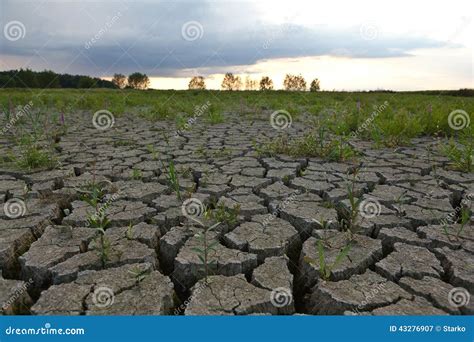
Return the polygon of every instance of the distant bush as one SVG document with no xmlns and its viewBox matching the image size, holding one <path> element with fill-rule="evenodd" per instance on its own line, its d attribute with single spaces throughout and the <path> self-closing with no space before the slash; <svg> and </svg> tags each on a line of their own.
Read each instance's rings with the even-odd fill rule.
<svg viewBox="0 0 474 342">
<path fill-rule="evenodd" d="M 273 81 L 267 76 L 263 76 L 260 82 L 260 90 L 264 91 L 267 90 L 273 90 Z"/>
<path fill-rule="evenodd" d="M 310 90 L 311 92 L 315 92 L 320 90 L 320 83 L 319 78 L 318 80 L 317 78 L 313 80 L 310 85 Z"/>
<path fill-rule="evenodd" d="M 113 84 L 117 87 L 121 89 L 125 88 L 127 84 L 127 79 L 125 75 L 121 74 L 114 74 L 112 81 Z"/>
<path fill-rule="evenodd" d="M 306 89 L 306 82 L 301 74 L 297 75 L 286 74 L 284 81 L 284 86 L 285 90 L 292 91 L 305 91 Z"/>
<path fill-rule="evenodd" d="M 128 86 L 134 89 L 138 89 L 143 90 L 147 89 L 149 87 L 150 83 L 148 76 L 146 74 L 142 74 L 138 72 L 136 72 L 128 76 Z"/>
<path fill-rule="evenodd" d="M 194 76 L 190 81 L 188 85 L 188 89 L 193 90 L 199 90 L 206 89 L 205 81 L 203 76 Z"/>
<path fill-rule="evenodd" d="M 239 76 L 235 76 L 231 73 L 226 73 L 222 82 L 221 87 L 224 90 L 232 91 L 233 90 L 240 90 L 242 84 L 241 80 Z"/>
</svg>

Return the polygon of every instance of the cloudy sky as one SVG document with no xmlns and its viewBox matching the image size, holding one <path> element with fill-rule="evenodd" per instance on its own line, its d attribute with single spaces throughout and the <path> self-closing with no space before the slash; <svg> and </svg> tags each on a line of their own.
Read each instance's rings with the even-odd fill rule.
<svg viewBox="0 0 474 342">
<path fill-rule="evenodd" d="M 324 90 L 392 89 L 397 90 L 436 89 L 455 89 L 474 86 L 473 75 L 473 43 L 474 29 L 472 0 L 459 0 L 428 2 L 420 0 L 368 1 L 232 0 L 177 0 L 173 1 L 143 0 L 81 0 L 0 0 L 0 19 L 3 33 L 0 37 L 0 70 L 29 67 L 35 70 L 50 69 L 59 73 L 82 74 L 107 78 L 116 73 L 128 74 L 137 71 L 150 75 L 153 88 L 186 88 L 191 76 L 202 75 L 206 77 L 208 88 L 219 88 L 224 73 L 229 72 L 258 79 L 264 74 L 273 78 L 276 87 L 280 89 L 285 73 L 301 73 L 308 81 L 318 77 Z"/>
</svg>

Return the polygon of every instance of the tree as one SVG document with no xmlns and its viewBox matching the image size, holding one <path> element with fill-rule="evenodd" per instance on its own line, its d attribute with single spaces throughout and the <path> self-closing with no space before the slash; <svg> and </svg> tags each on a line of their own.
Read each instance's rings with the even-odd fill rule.
<svg viewBox="0 0 474 342">
<path fill-rule="evenodd" d="M 113 84 L 117 86 L 117 87 L 121 89 L 125 88 L 125 87 L 127 83 L 127 79 L 125 75 L 121 74 L 114 74 L 112 81 Z"/>
<path fill-rule="evenodd" d="M 143 90 L 148 88 L 150 84 L 149 78 L 146 74 L 142 74 L 138 72 L 136 72 L 128 76 L 128 84 L 131 88 Z"/>
<path fill-rule="evenodd" d="M 231 73 L 226 73 L 222 82 L 221 86 L 223 90 L 230 90 L 228 91 L 236 90 L 240 90 L 242 84 L 241 80 L 239 76 L 235 76 Z"/>
<path fill-rule="evenodd" d="M 52 71 L 48 70 L 44 70 L 44 71 L 38 73 L 37 76 L 37 82 L 39 87 L 42 88 L 59 88 L 60 84 L 59 83 L 58 75 Z"/>
<path fill-rule="evenodd" d="M 294 91 L 305 91 L 306 89 L 306 82 L 301 74 L 297 75 L 287 74 L 284 81 L 284 86 L 285 90 Z"/>
<path fill-rule="evenodd" d="M 273 90 L 273 81 L 267 76 L 263 76 L 260 82 L 260 90 L 264 91 L 267 90 Z"/>
<path fill-rule="evenodd" d="M 310 90 L 311 92 L 315 92 L 320 90 L 320 83 L 319 78 L 318 80 L 317 78 L 313 80 L 310 85 Z"/>
<path fill-rule="evenodd" d="M 190 81 L 188 85 L 188 89 L 192 90 L 193 89 L 199 89 L 201 90 L 206 89 L 205 81 L 203 76 L 194 76 Z"/>
<path fill-rule="evenodd" d="M 19 87 L 24 88 L 22 87 L 34 88 L 38 86 L 37 83 L 37 79 L 35 73 L 30 69 L 20 69 L 16 75 L 16 79 L 19 80 L 17 87 Z"/>
<path fill-rule="evenodd" d="M 257 80 L 254 80 L 249 77 L 251 76 L 246 76 L 245 81 L 245 90 L 257 90 L 258 88 L 258 84 Z"/>
<path fill-rule="evenodd" d="M 86 76 L 81 76 L 78 83 L 77 87 L 80 88 L 91 88 L 95 87 L 95 84 L 94 79 L 91 78 Z"/>
</svg>

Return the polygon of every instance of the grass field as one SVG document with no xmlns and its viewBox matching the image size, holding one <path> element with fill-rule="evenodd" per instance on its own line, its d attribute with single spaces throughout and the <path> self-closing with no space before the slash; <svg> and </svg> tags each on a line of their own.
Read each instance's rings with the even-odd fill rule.
<svg viewBox="0 0 474 342">
<path fill-rule="evenodd" d="M 185 130 L 196 115 L 202 116 L 209 125 L 222 123 L 230 117 L 246 120 L 267 120 L 274 111 L 284 112 L 285 120 L 303 123 L 315 130 L 303 138 L 288 137 L 270 142 L 260 149 L 265 153 L 277 152 L 304 156 L 312 154 L 321 140 L 334 139 L 335 143 L 330 146 L 340 149 L 339 160 L 351 155 L 350 151 L 342 151 L 342 144 L 354 138 L 373 141 L 376 147 L 395 147 L 409 144 L 412 138 L 427 136 L 452 139 L 450 143 L 443 142 L 440 149 L 453 160 L 453 168 L 471 172 L 472 164 L 474 130 L 470 124 L 474 110 L 474 98 L 432 93 L 349 92 L 223 91 L 172 91 L 150 90 L 146 91 L 93 89 L 87 90 L 46 89 L 40 90 L 9 89 L 0 91 L 1 118 L 3 133 L 15 146 L 22 146 L 27 152 L 26 160 L 15 158 L 13 153 L 3 157 L 3 162 L 10 163 L 16 159 L 16 165 L 22 167 L 51 166 L 47 156 L 42 154 L 37 142 L 47 140 L 54 141 L 54 137 L 67 127 L 67 116 L 78 111 L 96 112 L 100 110 L 107 110 L 115 117 L 129 115 L 141 117 L 145 120 L 174 122 L 179 130 Z M 335 156 L 330 150 L 328 155 Z"/>
</svg>

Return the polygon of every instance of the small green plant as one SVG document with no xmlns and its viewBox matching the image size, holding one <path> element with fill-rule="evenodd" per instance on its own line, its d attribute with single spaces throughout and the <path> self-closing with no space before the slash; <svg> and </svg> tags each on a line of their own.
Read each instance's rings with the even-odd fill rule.
<svg viewBox="0 0 474 342">
<path fill-rule="evenodd" d="M 140 267 L 136 266 L 133 269 L 129 270 L 129 272 L 131 276 L 135 281 L 135 284 L 138 285 L 144 280 L 145 280 L 148 275 L 149 275 L 150 271 L 146 269 L 141 269 Z"/>
<path fill-rule="evenodd" d="M 129 223 L 129 226 L 127 227 L 126 236 L 127 240 L 132 240 L 133 238 L 133 227 L 132 223 Z"/>
<path fill-rule="evenodd" d="M 471 211 L 469 208 L 463 207 L 461 209 L 459 221 L 459 228 L 456 233 L 456 238 L 458 241 L 467 223 L 470 221 L 471 217 Z"/>
<path fill-rule="evenodd" d="M 192 217 L 188 217 L 199 224 L 202 228 L 202 232 L 197 233 L 195 236 L 199 243 L 199 247 L 193 247 L 192 250 L 198 257 L 202 264 L 201 263 L 202 270 L 204 274 L 204 278 L 206 283 L 208 282 L 208 277 L 211 273 L 211 267 L 216 264 L 216 260 L 212 258 L 211 252 L 216 252 L 215 248 L 219 243 L 217 240 L 213 239 L 210 240 L 208 234 L 213 231 L 214 231 L 217 226 L 220 225 L 220 221 L 209 227 L 205 225 L 200 221 Z"/>
<path fill-rule="evenodd" d="M 31 145 L 27 146 L 23 146 L 23 149 L 18 157 L 14 158 L 17 166 L 21 169 L 33 170 L 38 169 L 50 169 L 57 165 L 56 159 L 54 158 L 48 150 L 39 147 L 35 145 Z"/>
<path fill-rule="evenodd" d="M 317 220 L 313 219 L 314 222 L 320 226 L 323 231 L 323 239 L 326 244 L 327 242 L 327 236 L 328 230 L 332 222 L 332 220 L 326 220 L 322 218 L 323 219 Z"/>
<path fill-rule="evenodd" d="M 130 177 L 134 180 L 141 180 L 143 177 L 141 170 L 137 169 L 133 169 L 132 172 L 132 176 Z"/>
<path fill-rule="evenodd" d="M 106 194 L 105 188 L 104 188 L 93 180 L 80 188 L 75 190 L 79 193 L 79 199 L 89 204 L 92 207 L 97 211 L 99 210 L 99 204 L 104 198 Z"/>
<path fill-rule="evenodd" d="M 225 120 L 225 118 L 220 109 L 215 106 L 216 105 L 211 104 L 208 108 L 208 111 L 206 119 L 208 120 L 206 121 L 212 125 L 223 123 Z"/>
<path fill-rule="evenodd" d="M 402 217 L 405 216 L 405 210 L 403 209 L 403 205 L 404 205 L 407 199 L 406 195 L 408 191 L 409 190 L 405 190 L 395 199 L 395 203 L 394 208 L 396 210 L 396 214 L 398 217 Z"/>
<path fill-rule="evenodd" d="M 350 235 L 352 240 L 352 234 L 356 233 L 358 226 L 358 220 L 360 212 L 359 207 L 363 199 L 362 197 L 357 198 L 356 193 L 356 182 L 360 168 L 356 168 L 354 171 L 350 180 L 346 185 L 347 195 L 349 203 L 349 207 L 347 212 L 343 215 L 344 217 L 342 220 L 342 226 Z"/>
<path fill-rule="evenodd" d="M 155 160 L 159 159 L 158 158 L 158 153 L 157 151 L 152 144 L 148 144 L 146 147 L 148 152 L 152 155 L 152 159 Z"/>
<path fill-rule="evenodd" d="M 181 195 L 179 180 L 173 158 L 169 162 L 168 166 L 167 168 L 163 162 L 162 161 L 163 168 L 165 171 L 165 175 L 167 179 L 169 187 L 176 195 L 178 200 L 181 200 L 182 196 Z"/>
<path fill-rule="evenodd" d="M 100 253 L 101 263 L 104 268 L 109 259 L 110 249 L 110 243 L 105 233 L 106 229 L 109 228 L 111 222 L 107 217 L 104 210 L 91 215 L 88 217 L 88 221 L 91 227 L 96 229 L 99 233 Z"/>
<path fill-rule="evenodd" d="M 303 259 L 314 266 L 319 267 L 320 277 L 326 281 L 330 279 L 333 270 L 342 262 L 345 257 L 348 257 L 348 254 L 352 246 L 350 240 L 346 246 L 341 249 L 340 250 L 335 259 L 331 264 L 328 264 L 326 258 L 325 253 L 324 244 L 323 240 L 318 240 L 317 242 L 318 258 L 318 262 L 308 256 Z"/>
<path fill-rule="evenodd" d="M 221 222 L 229 226 L 232 226 L 236 224 L 238 220 L 238 216 L 240 213 L 240 205 L 236 204 L 233 208 L 229 208 L 224 205 L 224 203 L 219 203 L 216 208 L 212 211 L 211 216 L 215 221 Z"/>
<path fill-rule="evenodd" d="M 105 196 L 105 189 L 95 182 L 95 176 L 93 181 L 80 190 L 80 197 L 82 201 L 86 202 L 89 206 L 93 208 L 93 213 L 88 214 L 87 221 L 89 226 L 96 229 L 99 235 L 100 255 L 102 266 L 104 267 L 109 259 L 110 249 L 110 242 L 104 232 L 111 226 L 111 222 L 107 216 L 106 212 L 109 204 L 107 203 L 100 205 Z"/>
</svg>

